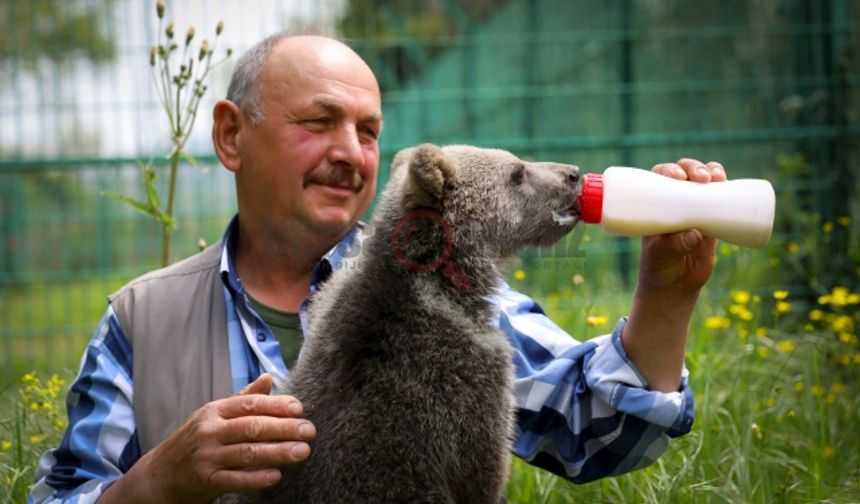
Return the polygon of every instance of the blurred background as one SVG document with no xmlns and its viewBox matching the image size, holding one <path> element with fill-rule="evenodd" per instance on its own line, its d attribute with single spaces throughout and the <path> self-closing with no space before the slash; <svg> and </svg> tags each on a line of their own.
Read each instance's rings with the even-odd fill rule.
<svg viewBox="0 0 860 504">
<path fill-rule="evenodd" d="M 381 139 L 383 182 L 391 155 L 401 148 L 421 142 L 474 144 L 508 149 L 523 157 L 575 163 L 587 171 L 601 171 L 608 165 L 648 166 L 686 156 L 723 162 L 732 177 L 766 177 L 775 185 L 780 203 L 772 251 L 756 251 L 751 262 L 773 263 L 791 243 L 793 265 L 785 262 L 756 289 L 786 288 L 799 295 L 812 295 L 838 281 L 856 285 L 858 268 L 848 251 L 855 225 L 860 111 L 858 76 L 860 5 L 848 0 L 780 0 L 696 2 L 677 0 L 620 0 L 600 2 L 561 0 L 310 1 L 166 0 L 167 14 L 181 36 L 189 26 L 211 41 L 219 19 L 226 27 L 215 48 L 217 60 L 229 46 L 234 54 L 213 71 L 187 150 L 199 161 L 197 168 L 185 162 L 179 171 L 173 260 L 194 253 L 200 241 L 216 241 L 235 210 L 232 177 L 216 162 L 209 143 L 211 106 L 224 95 L 236 57 L 260 38 L 280 30 L 314 30 L 344 38 L 371 64 L 382 86 L 386 127 Z M 81 351 L 105 306 L 105 296 L 125 281 L 159 264 L 160 225 L 128 206 L 100 194 L 106 191 L 137 197 L 142 193 L 139 160 L 165 168 L 170 133 L 150 73 L 149 50 L 156 42 L 158 22 L 152 0 L 2 0 L 0 16 L 0 230 L 0 372 L 5 380 L 29 368 L 75 367 Z M 584 235 L 584 227 L 555 249 L 525 253 L 517 276 L 540 292 L 549 292 L 579 273 L 619 287 L 600 294 L 624 303 L 635 266 L 635 241 Z M 156 180 L 162 191 L 167 178 L 163 170 Z"/>
<path fill-rule="evenodd" d="M 731 177 L 767 178 L 777 191 L 775 232 L 767 248 L 752 250 L 720 243 L 715 273 L 704 290 L 693 322 L 687 362 L 697 396 L 697 424 L 654 469 L 592 486 L 586 502 L 860 502 L 860 357 L 856 329 L 860 324 L 860 251 L 857 165 L 860 158 L 860 4 L 855 0 L 601 0 L 291 0 L 165 0 L 165 22 L 172 21 L 180 45 L 190 25 L 195 27 L 195 44 L 206 38 L 218 64 L 209 76 L 199 115 L 185 149 L 197 162 L 182 161 L 179 170 L 171 260 L 177 260 L 218 239 L 235 210 L 233 179 L 211 153 L 211 106 L 225 94 L 234 62 L 250 45 L 279 30 L 314 31 L 346 39 L 372 66 L 381 83 L 386 124 L 381 139 L 383 184 L 394 152 L 417 143 L 464 143 L 504 148 L 526 158 L 573 163 L 590 172 L 612 165 L 649 166 L 683 157 L 722 161 Z M 162 224 L 104 193 L 146 200 L 140 165 L 153 163 L 157 193 L 166 194 L 171 137 L 150 65 L 150 48 L 164 41 L 154 0 L 0 0 L 0 410 L 15 411 L 16 423 L 0 418 L 0 463 L 16 452 L 16 467 L 32 467 L 37 452 L 56 442 L 65 424 L 51 401 L 62 401 L 61 382 L 71 377 L 112 290 L 161 263 Z M 508 279 L 514 287 L 535 296 L 553 319 L 580 340 L 606 332 L 629 307 L 637 266 L 639 240 L 609 237 L 582 224 L 551 250 L 527 250 L 509 266 Z M 511 502 L 572 502 L 584 492 L 558 494 L 557 480 L 516 468 L 508 497 Z M 15 468 L 15 495 L 22 500 L 31 476 Z M 27 443 L 26 418 L 37 418 L 27 453 L 16 447 Z M 31 372 L 60 374 L 41 388 L 39 378 Z M 215 43 L 219 19 L 225 28 Z"/>
</svg>

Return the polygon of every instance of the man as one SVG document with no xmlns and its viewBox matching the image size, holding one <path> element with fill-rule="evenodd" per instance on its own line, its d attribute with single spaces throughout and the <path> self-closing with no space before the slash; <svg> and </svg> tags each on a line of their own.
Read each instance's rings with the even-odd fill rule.
<svg viewBox="0 0 860 504">
<path fill-rule="evenodd" d="M 213 144 L 223 166 L 235 173 L 239 211 L 220 242 L 186 261 L 135 280 L 115 294 L 89 346 L 69 398 L 70 425 L 60 446 L 41 457 L 32 502 L 53 502 L 76 498 L 81 502 L 209 502 L 223 493 L 263 488 L 279 480 L 278 466 L 308 458 L 315 427 L 302 417 L 302 404 L 292 396 L 268 395 L 273 385 L 285 380 L 302 336 L 277 320 L 303 318 L 307 299 L 340 261 L 358 234 L 357 221 L 370 205 L 376 187 L 382 114 L 379 87 L 369 66 L 347 46 L 322 36 L 276 36 L 264 40 L 239 60 L 226 98 L 214 108 Z M 514 453 L 530 462 L 580 483 L 647 465 L 664 451 L 669 438 L 688 432 L 692 422 L 692 397 L 682 370 L 687 327 L 699 290 L 712 270 L 715 242 L 694 231 L 644 239 L 637 291 L 629 318 L 620 322 L 613 333 L 585 343 L 574 341 L 544 316 L 532 300 L 503 286 L 498 295 L 499 323 L 516 349 L 518 427 Z M 668 176 L 702 182 L 726 180 L 721 165 L 685 159 L 676 164 L 657 165 L 654 170 Z"/>
</svg>

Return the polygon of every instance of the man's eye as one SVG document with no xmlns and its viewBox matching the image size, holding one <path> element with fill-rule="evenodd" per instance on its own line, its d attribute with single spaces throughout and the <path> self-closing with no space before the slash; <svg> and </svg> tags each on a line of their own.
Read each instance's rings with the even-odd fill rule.
<svg viewBox="0 0 860 504">
<path fill-rule="evenodd" d="M 379 133 L 376 129 L 368 127 L 369 128 L 363 128 L 361 131 L 363 134 L 375 140 L 379 138 Z"/>
<path fill-rule="evenodd" d="M 327 126 L 331 121 L 327 118 L 323 117 L 316 118 L 306 119 L 301 122 L 306 125 L 312 127 L 323 127 Z"/>
</svg>

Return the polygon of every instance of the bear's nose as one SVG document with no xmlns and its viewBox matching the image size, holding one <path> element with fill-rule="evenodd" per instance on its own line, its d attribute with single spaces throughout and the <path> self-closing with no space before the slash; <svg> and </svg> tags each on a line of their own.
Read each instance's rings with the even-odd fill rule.
<svg viewBox="0 0 860 504">
<path fill-rule="evenodd" d="M 580 171 L 578 166 L 572 165 L 567 165 L 568 170 L 567 175 L 567 180 L 570 184 L 575 185 L 577 184 L 580 176 Z"/>
</svg>

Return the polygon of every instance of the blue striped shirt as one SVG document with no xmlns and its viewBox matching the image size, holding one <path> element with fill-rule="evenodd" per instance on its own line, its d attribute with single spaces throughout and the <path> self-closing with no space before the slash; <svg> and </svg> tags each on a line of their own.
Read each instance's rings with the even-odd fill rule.
<svg viewBox="0 0 860 504">
<path fill-rule="evenodd" d="M 650 390 L 624 351 L 620 338 L 626 319 L 621 319 L 611 333 L 580 343 L 551 321 L 535 301 L 502 283 L 494 299 L 497 310 L 494 322 L 507 334 L 515 350 L 515 396 L 517 420 L 513 453 L 522 459 L 578 483 L 627 472 L 650 464 L 666 450 L 670 438 L 689 432 L 693 419 L 693 402 L 685 368 L 679 392 L 663 393 Z M 67 400 L 69 424 L 59 447 L 46 452 L 39 461 L 29 503 L 92 503 L 140 458 L 133 407 L 132 350 L 110 305 L 85 350 L 78 375 L 69 389 Z M 271 372 L 277 384 L 288 379 L 289 372 L 284 364 L 276 338 L 249 303 L 233 263 L 232 237 L 236 234 L 236 218 L 224 234 L 221 267 L 224 296 L 226 303 L 231 371 L 234 393 L 264 372 Z M 325 256 L 315 270 L 311 287 L 311 296 L 332 270 L 345 265 L 358 232 L 357 227 Z M 303 328 L 307 328 L 306 302 L 300 311 Z"/>
</svg>

